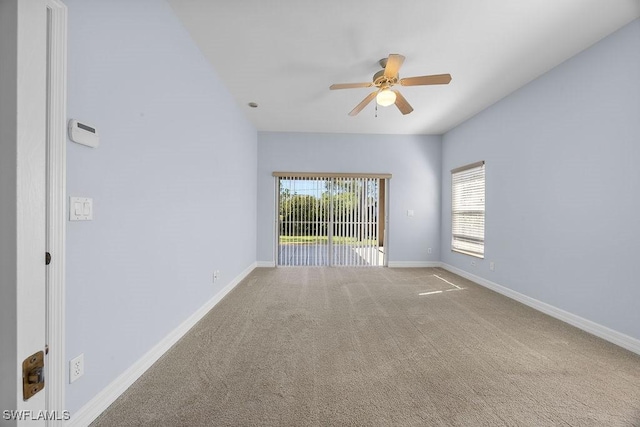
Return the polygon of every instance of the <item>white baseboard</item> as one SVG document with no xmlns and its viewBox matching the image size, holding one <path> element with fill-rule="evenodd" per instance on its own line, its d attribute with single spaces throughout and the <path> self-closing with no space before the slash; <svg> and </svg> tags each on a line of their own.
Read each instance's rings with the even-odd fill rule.
<svg viewBox="0 0 640 427">
<path fill-rule="evenodd" d="M 275 262 L 273 261 L 257 261 L 257 267 L 263 267 L 272 268 L 276 266 Z"/>
<path fill-rule="evenodd" d="M 388 268 L 417 268 L 440 267 L 442 262 L 437 261 L 388 261 Z"/>
<path fill-rule="evenodd" d="M 508 288 L 445 263 L 440 263 L 441 267 L 449 271 L 499 293 L 576 327 L 601 338 L 637 354 L 640 354 L 640 340 L 611 329 L 599 324 L 530 297 Z"/>
<path fill-rule="evenodd" d="M 65 425 L 69 427 L 86 427 L 92 422 L 125 391 L 149 368 L 219 302 L 226 295 L 256 268 L 258 263 L 254 262 L 199 309 L 151 349 L 136 362 L 106 387 L 76 413 L 72 415 L 70 420 Z"/>
</svg>

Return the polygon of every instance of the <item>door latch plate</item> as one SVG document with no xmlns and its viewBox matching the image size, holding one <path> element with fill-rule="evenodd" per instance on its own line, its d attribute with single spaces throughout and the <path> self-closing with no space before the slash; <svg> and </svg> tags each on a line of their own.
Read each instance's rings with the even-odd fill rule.
<svg viewBox="0 0 640 427">
<path fill-rule="evenodd" d="M 40 351 L 24 359 L 22 366 L 23 388 L 23 399 L 26 401 L 45 387 L 44 373 L 44 351 Z"/>
</svg>

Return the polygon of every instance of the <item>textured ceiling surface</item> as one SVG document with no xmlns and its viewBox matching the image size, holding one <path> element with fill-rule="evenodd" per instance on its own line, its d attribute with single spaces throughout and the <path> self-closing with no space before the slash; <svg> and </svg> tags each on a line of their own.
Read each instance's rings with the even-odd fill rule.
<svg viewBox="0 0 640 427">
<path fill-rule="evenodd" d="M 379 0 L 282 0 L 278 1 L 248 0 L 235 1 L 169 0 L 171 6 L 246 115 L 260 131 L 282 131 L 397 134 L 442 134 L 574 55 L 640 16 L 640 0 L 400 0 L 392 2 Z M 355 118 L 347 114 L 371 92 L 371 88 L 329 91 L 331 83 L 369 82 L 380 67 L 377 60 L 398 52 L 406 57 L 399 77 L 450 73 L 453 79 L 449 85 L 404 87 L 397 86 L 415 110 L 404 117 L 395 106 L 377 107 L 373 101 Z M 259 108 L 249 108 L 248 102 L 258 102 Z"/>
</svg>

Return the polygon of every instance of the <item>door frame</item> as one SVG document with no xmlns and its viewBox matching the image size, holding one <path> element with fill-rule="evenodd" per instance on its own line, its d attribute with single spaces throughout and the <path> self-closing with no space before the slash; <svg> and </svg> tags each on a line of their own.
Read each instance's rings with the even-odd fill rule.
<svg viewBox="0 0 640 427">
<path fill-rule="evenodd" d="M 67 7 L 61 0 L 46 0 L 48 37 L 47 55 L 48 59 L 47 160 L 47 251 L 52 254 L 52 259 L 47 268 L 47 320 L 47 344 L 49 351 L 47 357 L 47 387 L 45 387 L 47 410 L 56 412 L 60 416 L 65 408 L 66 365 L 65 360 L 65 275 L 66 205 L 66 133 L 67 63 Z M 49 420 L 48 426 L 62 425 L 62 420 Z"/>
<path fill-rule="evenodd" d="M 334 179 L 337 178 L 359 178 L 378 179 L 380 187 L 384 189 L 383 193 L 379 191 L 378 196 L 379 203 L 382 203 L 382 212 L 384 216 L 383 221 L 379 221 L 379 227 L 378 231 L 383 230 L 382 238 L 384 251 L 383 256 L 383 263 L 378 267 L 388 267 L 389 253 L 388 243 L 389 239 L 389 193 L 390 181 L 392 177 L 392 173 L 342 173 L 310 172 L 290 172 L 274 171 L 272 174 L 274 186 L 274 209 L 271 211 L 275 213 L 273 225 L 273 266 L 278 268 L 279 258 L 279 244 L 280 222 L 279 212 L 280 204 L 280 179 L 290 177 L 305 177 L 316 178 L 321 177 Z M 332 245 L 329 245 L 329 259 L 333 259 Z M 329 222 L 333 222 L 331 209 Z M 332 233 L 331 226 L 327 232 Z M 329 193 L 333 196 L 333 190 Z M 329 203 L 332 209 L 333 203 Z"/>
</svg>

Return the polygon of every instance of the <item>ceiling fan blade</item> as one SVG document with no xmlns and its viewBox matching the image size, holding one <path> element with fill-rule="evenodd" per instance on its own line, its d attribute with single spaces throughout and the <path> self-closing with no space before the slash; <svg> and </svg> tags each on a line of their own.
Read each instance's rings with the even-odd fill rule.
<svg viewBox="0 0 640 427">
<path fill-rule="evenodd" d="M 392 78 L 396 76 L 399 70 L 405 59 L 405 57 L 401 55 L 397 54 L 390 54 L 387 60 L 386 66 L 385 67 L 384 76 L 388 78 Z"/>
<path fill-rule="evenodd" d="M 356 115 L 368 105 L 376 96 L 378 92 L 379 91 L 375 91 L 371 93 L 361 102 L 349 113 L 350 116 L 354 116 Z"/>
<path fill-rule="evenodd" d="M 450 74 L 440 74 L 438 75 L 430 75 L 426 76 L 412 77 L 400 79 L 400 84 L 404 86 L 429 85 L 448 84 L 452 79 Z"/>
<path fill-rule="evenodd" d="M 342 84 L 334 84 L 330 86 L 330 90 L 342 89 L 357 88 L 369 87 L 373 86 L 373 83 L 344 83 Z"/>
<path fill-rule="evenodd" d="M 393 91 L 396 95 L 396 99 L 395 104 L 404 116 L 405 115 L 411 113 L 413 110 L 413 108 L 403 96 L 399 91 Z"/>
</svg>

